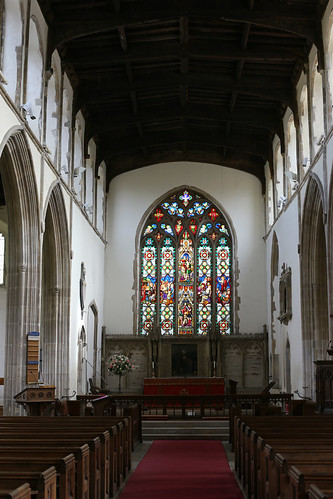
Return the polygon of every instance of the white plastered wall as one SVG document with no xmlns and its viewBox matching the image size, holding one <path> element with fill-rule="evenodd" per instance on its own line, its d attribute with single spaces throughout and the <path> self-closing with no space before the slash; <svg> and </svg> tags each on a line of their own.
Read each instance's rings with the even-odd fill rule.
<svg viewBox="0 0 333 499">
<path fill-rule="evenodd" d="M 98 339 L 97 344 L 101 346 L 101 336 L 104 312 L 103 308 L 105 279 L 104 264 L 105 244 L 92 228 L 88 221 L 82 214 L 78 207 L 74 203 L 72 217 L 72 262 L 71 285 L 71 322 L 70 327 L 71 331 L 70 348 L 70 386 L 71 390 L 76 389 L 78 365 L 77 355 L 79 335 L 83 325 L 88 336 L 95 332 L 89 330 L 87 316 L 89 306 L 94 303 L 98 312 Z M 86 288 L 85 307 L 82 315 L 81 313 L 80 298 L 80 289 L 81 265 L 82 261 L 86 270 Z M 87 379 L 92 376 L 92 367 L 87 364 Z M 97 368 L 98 373 L 102 354 L 99 349 Z M 91 352 L 88 352 L 89 358 L 91 358 Z M 88 341 L 88 345 L 94 342 Z"/>
<path fill-rule="evenodd" d="M 280 382 L 280 388 L 285 389 L 285 384 L 284 373 L 286 372 L 285 359 L 285 353 L 287 341 L 289 338 L 291 357 L 291 382 L 294 387 L 302 392 L 303 378 L 303 361 L 301 343 L 302 345 L 301 328 L 301 308 L 299 288 L 300 276 L 300 266 L 298 250 L 299 239 L 298 220 L 298 204 L 297 197 L 294 197 L 292 201 L 285 207 L 274 225 L 274 230 L 276 234 L 278 242 L 279 254 L 278 271 L 279 271 L 278 279 L 280 278 L 283 264 L 292 269 L 292 316 L 287 326 L 276 319 L 274 321 L 274 338 L 276 342 L 275 353 L 279 355 L 280 366 L 279 366 L 280 380 L 273 380 Z M 271 230 L 267 239 L 267 259 L 266 261 L 267 269 L 271 269 L 272 244 L 273 230 Z M 273 316 L 278 317 L 280 313 L 280 306 L 278 298 L 278 289 L 275 298 L 275 305 L 276 309 Z M 267 272 L 267 289 L 270 290 L 270 272 Z M 269 303 L 269 316 L 271 316 L 270 305 Z"/>
<path fill-rule="evenodd" d="M 3 65 L 2 70 L 7 83 L 6 86 L 6 91 L 14 103 L 17 97 L 17 80 L 21 65 L 21 48 L 23 32 L 22 16 L 19 0 L 6 0 L 4 13 L 5 17 L 4 50 L 3 48 Z"/>
<path fill-rule="evenodd" d="M 108 196 L 107 213 L 107 234 L 105 300 L 105 325 L 108 333 L 136 333 L 135 302 L 135 275 L 137 270 L 136 251 L 136 238 L 143 216 L 162 195 L 184 184 L 205 193 L 218 203 L 230 221 L 233 228 L 236 242 L 235 255 L 238 260 L 239 274 L 237 293 L 240 299 L 239 328 L 239 333 L 261 332 L 266 319 L 266 311 L 265 266 L 261 264 L 265 259 L 265 246 L 263 238 L 265 228 L 264 199 L 261 193 L 262 185 L 254 176 L 227 168 L 214 165 L 184 162 L 177 162 L 146 167 L 118 176 L 111 182 Z"/>
</svg>

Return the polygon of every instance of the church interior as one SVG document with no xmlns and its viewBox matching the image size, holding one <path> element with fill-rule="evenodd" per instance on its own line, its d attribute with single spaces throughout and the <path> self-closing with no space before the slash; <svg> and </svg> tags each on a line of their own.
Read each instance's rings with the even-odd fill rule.
<svg viewBox="0 0 333 499">
<path fill-rule="evenodd" d="M 45 386 L 58 401 L 94 394 L 151 395 L 253 394 L 268 391 L 273 395 L 286 395 L 328 413 L 333 409 L 333 11 L 333 0 L 233 0 L 171 0 L 0 0 L 0 415 L 13 417 L 26 415 L 26 409 L 17 396 L 27 390 Z M 111 365 L 115 358 L 125 358 L 132 364 L 124 376 Z"/>
</svg>

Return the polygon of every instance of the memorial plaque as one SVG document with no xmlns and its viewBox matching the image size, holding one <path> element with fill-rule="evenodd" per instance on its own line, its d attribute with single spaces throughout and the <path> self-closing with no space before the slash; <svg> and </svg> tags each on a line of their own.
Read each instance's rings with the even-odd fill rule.
<svg viewBox="0 0 333 499">
<path fill-rule="evenodd" d="M 232 379 L 238 382 L 242 382 L 242 355 L 241 350 L 238 346 L 234 345 L 229 345 L 225 350 L 223 363 L 224 367 L 224 373 L 227 378 Z"/>
<path fill-rule="evenodd" d="M 262 355 L 260 345 L 252 344 L 246 348 L 244 355 L 244 382 L 246 388 L 255 388 L 262 387 L 264 383 L 263 369 L 262 360 Z"/>
</svg>

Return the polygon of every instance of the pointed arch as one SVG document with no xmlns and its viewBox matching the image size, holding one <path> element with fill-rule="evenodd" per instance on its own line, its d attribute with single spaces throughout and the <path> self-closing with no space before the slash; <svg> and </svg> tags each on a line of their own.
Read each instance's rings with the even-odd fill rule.
<svg viewBox="0 0 333 499">
<path fill-rule="evenodd" d="M 332 317 L 333 311 L 333 172 L 332 170 L 331 177 L 329 186 L 328 203 L 328 245 L 328 258 L 329 266 L 328 271 L 330 287 L 329 298 L 330 302 L 329 305 L 330 317 Z M 333 325 L 331 325 L 330 337 L 331 341 L 333 337 L 333 331 L 332 329 Z"/>
<path fill-rule="evenodd" d="M 279 306 L 278 302 L 279 298 L 279 245 L 277 236 L 275 230 L 272 237 L 271 258 L 270 286 L 271 304 L 271 334 L 270 339 L 271 373 L 272 377 L 279 387 L 280 385 L 279 357 L 277 353 L 277 342 L 276 338 L 277 328 L 279 326 L 279 322 L 277 318 L 279 310 Z"/>
<path fill-rule="evenodd" d="M 307 189 L 303 212 L 301 244 L 301 289 L 302 311 L 302 328 L 304 371 L 304 386 L 308 387 L 312 399 L 315 395 L 314 366 L 314 360 L 325 358 L 328 341 L 328 300 L 327 277 L 327 251 L 325 226 L 324 222 L 326 210 L 321 183 L 315 175 L 311 175 Z"/>
<path fill-rule="evenodd" d="M 232 233 L 226 217 L 221 209 L 205 195 L 190 187 L 181 187 L 168 193 L 155 204 L 145 218 L 140 235 L 140 276 L 138 297 L 140 302 L 137 310 L 140 310 L 138 328 L 140 334 L 147 334 L 158 326 L 162 335 L 206 335 L 210 330 L 229 335 L 233 329 L 233 255 L 234 251 Z"/>
<path fill-rule="evenodd" d="M 83 394 L 87 392 L 87 365 L 86 361 L 87 341 L 87 336 L 86 331 L 84 326 L 82 326 L 79 332 L 78 343 L 77 355 L 78 355 L 77 361 L 78 365 L 77 372 L 77 393 L 81 393 Z"/>
<path fill-rule="evenodd" d="M 2 178 L 8 214 L 8 230 L 9 248 L 7 310 L 5 366 L 4 414 L 13 414 L 18 412 L 12 397 L 26 387 L 26 336 L 29 331 L 39 331 L 40 271 L 39 263 L 40 251 L 40 230 L 38 196 L 31 155 L 24 133 L 20 130 L 15 130 L 9 137 L 4 146 L 0 160 L 0 170 Z"/>
<path fill-rule="evenodd" d="M 86 367 L 89 374 L 88 378 L 92 378 L 94 384 L 100 385 L 100 375 L 98 367 L 100 364 L 100 353 L 98 347 L 98 321 L 99 317 L 98 310 L 95 300 L 93 300 L 89 305 L 88 309 L 87 320 L 87 358 L 90 364 Z"/>
<path fill-rule="evenodd" d="M 50 194 L 45 216 L 45 228 L 42 251 L 42 297 L 41 344 L 43 352 L 43 368 L 44 381 L 49 384 L 54 384 L 59 394 L 64 393 L 64 389 L 69 386 L 69 312 L 70 290 L 70 249 L 67 220 L 64 201 L 60 184 L 56 184 Z"/>
</svg>

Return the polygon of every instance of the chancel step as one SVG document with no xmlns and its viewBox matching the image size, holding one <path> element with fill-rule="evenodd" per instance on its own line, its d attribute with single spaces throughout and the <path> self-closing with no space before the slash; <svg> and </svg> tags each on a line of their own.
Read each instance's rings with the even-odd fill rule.
<svg viewBox="0 0 333 499">
<path fill-rule="evenodd" d="M 229 439 L 229 424 L 228 420 L 162 420 L 158 421 L 150 420 L 146 420 L 142 421 L 142 429 L 143 441 L 146 441 L 158 439 L 210 439 L 228 441 Z"/>
</svg>

